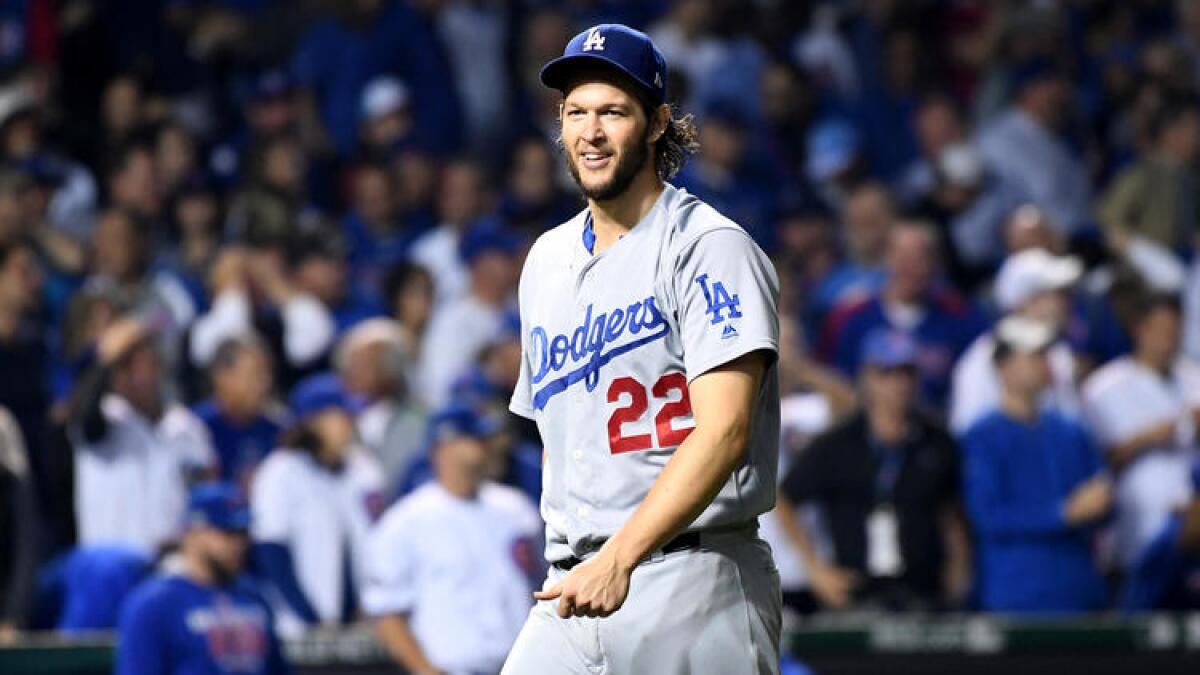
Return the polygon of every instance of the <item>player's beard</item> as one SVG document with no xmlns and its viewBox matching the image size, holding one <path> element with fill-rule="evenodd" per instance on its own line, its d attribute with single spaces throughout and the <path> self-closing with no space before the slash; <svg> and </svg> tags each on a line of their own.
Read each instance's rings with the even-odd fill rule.
<svg viewBox="0 0 1200 675">
<path fill-rule="evenodd" d="M 611 178 L 600 185 L 588 186 L 583 182 L 577 163 L 578 155 L 569 155 L 567 163 L 571 176 L 586 198 L 592 201 L 602 202 L 611 200 L 620 196 L 627 190 L 649 158 L 651 145 L 647 134 L 635 144 L 620 154 Z"/>
<path fill-rule="evenodd" d="M 213 581 L 215 586 L 222 587 L 232 584 L 238 573 L 238 569 L 230 569 L 215 556 L 205 554 L 203 557 L 203 562 L 208 569 L 210 577 Z"/>
</svg>

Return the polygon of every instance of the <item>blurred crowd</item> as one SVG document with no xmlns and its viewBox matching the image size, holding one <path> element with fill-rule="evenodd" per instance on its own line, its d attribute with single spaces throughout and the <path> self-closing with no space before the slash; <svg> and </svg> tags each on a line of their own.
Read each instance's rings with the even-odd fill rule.
<svg viewBox="0 0 1200 675">
<path fill-rule="evenodd" d="M 536 73 L 580 30 L 604 21 L 643 28 L 667 58 L 671 102 L 698 119 L 701 149 L 674 181 L 742 225 L 775 261 L 784 287 L 780 360 L 783 401 L 780 506 L 762 520 L 782 574 L 787 607 L 800 615 L 822 610 L 1060 612 L 1200 607 L 1200 178 L 1200 2 L 1189 0 L 930 1 L 620 0 L 5 0 L 0 6 L 0 638 L 25 629 L 84 630 L 116 626 L 128 591 L 175 559 L 221 557 L 184 535 L 213 506 L 188 491 L 215 478 L 234 486 L 250 503 L 244 566 L 285 635 L 371 617 L 397 660 L 454 671 L 488 671 L 516 633 L 543 566 L 537 509 L 543 456 L 536 429 L 506 412 L 522 354 L 513 296 L 524 253 L 535 237 L 583 208 L 556 147 L 559 93 L 539 86 Z"/>
</svg>

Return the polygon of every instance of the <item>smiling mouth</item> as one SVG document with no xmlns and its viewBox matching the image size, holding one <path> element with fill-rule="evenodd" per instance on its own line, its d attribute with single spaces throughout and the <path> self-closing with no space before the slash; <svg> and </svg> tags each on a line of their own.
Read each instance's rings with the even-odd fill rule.
<svg viewBox="0 0 1200 675">
<path fill-rule="evenodd" d="M 580 164 L 584 167 L 590 170 L 599 170 L 605 168 L 609 163 L 612 157 L 611 153 L 601 152 L 584 152 L 579 154 L 580 160 Z"/>
</svg>

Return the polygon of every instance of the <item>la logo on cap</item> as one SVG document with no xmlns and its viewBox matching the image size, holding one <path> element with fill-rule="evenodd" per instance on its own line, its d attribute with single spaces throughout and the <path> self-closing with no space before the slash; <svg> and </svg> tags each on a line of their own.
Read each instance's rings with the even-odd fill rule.
<svg viewBox="0 0 1200 675">
<path fill-rule="evenodd" d="M 605 38 L 601 35 L 599 27 L 595 27 L 590 30 L 582 47 L 582 51 L 602 51 L 604 47 Z"/>
</svg>

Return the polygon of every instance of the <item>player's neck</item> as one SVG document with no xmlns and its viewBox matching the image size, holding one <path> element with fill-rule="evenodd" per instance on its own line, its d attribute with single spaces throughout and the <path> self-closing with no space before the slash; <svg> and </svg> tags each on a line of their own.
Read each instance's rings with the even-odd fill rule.
<svg viewBox="0 0 1200 675">
<path fill-rule="evenodd" d="M 207 565 L 195 555 L 189 554 L 185 552 L 182 556 L 182 573 L 184 577 L 196 584 L 202 586 L 212 586 L 216 585 L 217 581 L 209 566 Z"/>
<path fill-rule="evenodd" d="M 637 177 L 622 194 L 613 199 L 603 201 L 589 200 L 589 208 L 592 216 L 594 233 L 596 237 L 594 252 L 598 253 L 613 245 L 616 241 L 635 227 L 654 205 L 665 186 L 655 172 L 651 163 L 647 168 L 639 173 Z"/>
<path fill-rule="evenodd" d="M 1164 376 L 1170 373 L 1173 358 L 1156 353 L 1154 351 L 1142 349 L 1143 350 L 1135 350 L 1134 358 L 1147 367 Z"/>
<path fill-rule="evenodd" d="M 438 480 L 444 489 L 455 497 L 464 500 L 474 500 L 477 496 L 480 485 L 479 481 L 454 471 L 448 471 L 444 470 L 438 473 Z"/>
</svg>

